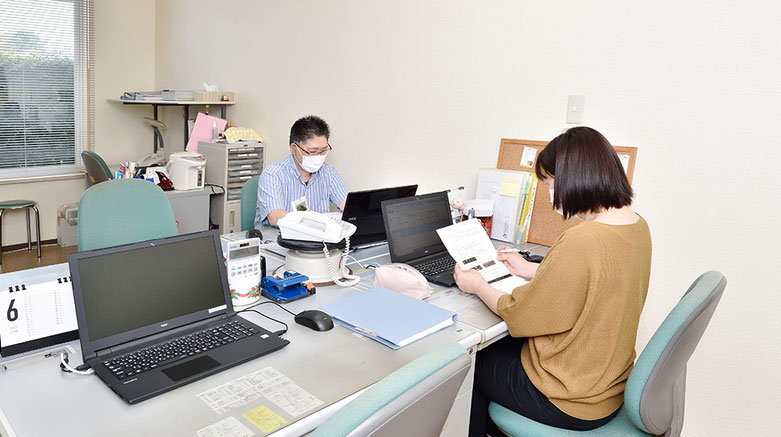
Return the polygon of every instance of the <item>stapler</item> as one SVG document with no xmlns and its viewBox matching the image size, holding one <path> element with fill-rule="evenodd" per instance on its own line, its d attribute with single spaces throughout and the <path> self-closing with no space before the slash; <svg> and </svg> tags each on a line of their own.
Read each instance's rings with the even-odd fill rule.
<svg viewBox="0 0 781 437">
<path fill-rule="evenodd" d="M 261 281 L 262 287 L 262 294 L 272 300 L 279 302 L 290 302 L 316 293 L 316 289 L 308 277 L 302 274 L 295 272 L 285 271 L 282 278 L 270 276 L 263 277 Z"/>
</svg>

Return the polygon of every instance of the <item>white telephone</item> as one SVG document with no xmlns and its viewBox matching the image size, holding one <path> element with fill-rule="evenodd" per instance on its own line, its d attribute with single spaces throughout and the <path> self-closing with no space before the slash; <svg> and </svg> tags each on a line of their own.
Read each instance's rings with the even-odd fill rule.
<svg viewBox="0 0 781 437">
<path fill-rule="evenodd" d="M 311 211 L 294 211 L 288 213 L 277 221 L 282 238 L 296 240 L 323 242 L 323 251 L 329 274 L 336 285 L 350 287 L 361 281 L 359 276 L 350 275 L 346 265 L 347 256 L 349 252 L 350 244 L 349 237 L 354 234 L 357 229 L 355 225 Z M 337 276 L 332 265 L 331 255 L 330 251 L 325 243 L 338 243 L 344 240 L 346 244 L 337 270 L 341 277 Z"/>
<path fill-rule="evenodd" d="M 278 221 L 278 225 L 283 238 L 290 239 L 331 243 L 338 243 L 344 239 L 354 234 L 357 228 L 353 224 L 328 217 L 322 214 L 311 211 L 294 211 L 288 213 Z"/>
</svg>

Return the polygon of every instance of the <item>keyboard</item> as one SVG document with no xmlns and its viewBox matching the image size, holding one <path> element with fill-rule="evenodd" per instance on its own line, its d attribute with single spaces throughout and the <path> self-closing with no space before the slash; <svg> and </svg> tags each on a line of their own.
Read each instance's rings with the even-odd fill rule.
<svg viewBox="0 0 781 437">
<path fill-rule="evenodd" d="M 249 337 L 258 333 L 256 328 L 245 325 L 238 321 L 232 321 L 219 326 L 206 329 L 150 347 L 146 348 L 111 359 L 103 363 L 105 367 L 113 373 L 116 378 L 121 380 L 177 361 Z"/>
<path fill-rule="evenodd" d="M 449 255 L 441 257 L 413 266 L 426 276 L 435 276 L 445 271 L 452 270 L 456 264 L 456 261 Z"/>
</svg>

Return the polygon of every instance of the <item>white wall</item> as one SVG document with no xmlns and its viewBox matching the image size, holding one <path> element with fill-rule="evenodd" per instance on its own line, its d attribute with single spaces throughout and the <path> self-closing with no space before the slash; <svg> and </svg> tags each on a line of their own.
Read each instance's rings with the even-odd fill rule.
<svg viewBox="0 0 781 437">
<path fill-rule="evenodd" d="M 95 151 L 103 157 L 111 168 L 116 168 L 119 162 L 133 160 L 152 151 L 152 131 L 142 123 L 141 117 L 152 115 L 151 107 L 141 108 L 129 107 L 107 102 L 107 98 L 118 98 L 124 90 L 149 90 L 154 88 L 155 0 L 142 0 L 130 2 L 115 0 L 98 0 L 95 5 L 95 136 L 96 140 Z M 24 198 L 37 201 L 40 212 L 42 240 L 56 239 L 56 213 L 59 206 L 68 203 L 77 202 L 86 187 L 86 178 L 44 182 L 22 183 L 0 185 L 0 199 Z M 8 213 L 3 216 L 3 246 L 26 242 L 26 229 L 24 213 Z"/>
<path fill-rule="evenodd" d="M 235 125 L 253 127 L 267 140 L 271 160 L 286 155 L 288 128 L 299 115 L 321 114 L 332 125 L 334 151 L 329 157 L 352 189 L 418 182 L 423 192 L 461 185 L 474 189 L 478 166 L 495 166 L 500 137 L 548 140 L 563 130 L 567 94 L 586 95 L 585 123 L 603 132 L 614 144 L 639 146 L 634 182 L 636 210 L 648 220 L 655 240 L 652 279 L 637 343 L 641 349 L 690 283 L 701 273 L 712 268 L 725 272 L 730 284 L 712 322 L 690 363 L 684 436 L 779 435 L 781 428 L 772 411 L 781 401 L 778 375 L 781 289 L 774 277 L 781 244 L 775 221 L 781 213 L 775 170 L 781 157 L 776 126 L 781 90 L 781 30 L 776 23 L 781 10 L 779 2 L 549 2 L 517 1 L 287 2 L 234 1 L 228 6 L 219 2 L 173 0 L 157 2 L 156 87 L 197 88 L 203 80 L 240 93 L 237 106 L 228 113 Z M 199 25 L 209 32 L 194 32 Z"/>
</svg>

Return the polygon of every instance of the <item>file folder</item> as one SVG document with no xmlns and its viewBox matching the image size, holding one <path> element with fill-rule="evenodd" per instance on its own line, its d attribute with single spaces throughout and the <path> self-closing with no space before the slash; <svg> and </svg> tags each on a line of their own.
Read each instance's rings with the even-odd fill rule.
<svg viewBox="0 0 781 437">
<path fill-rule="evenodd" d="M 326 305 L 319 308 L 331 316 L 335 322 L 349 329 L 367 336 L 393 349 L 398 349 L 455 323 L 457 318 L 455 313 L 382 287 L 374 287 L 367 290 Z"/>
</svg>

